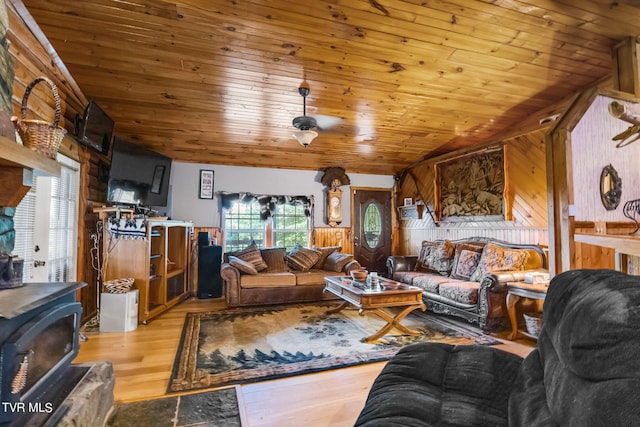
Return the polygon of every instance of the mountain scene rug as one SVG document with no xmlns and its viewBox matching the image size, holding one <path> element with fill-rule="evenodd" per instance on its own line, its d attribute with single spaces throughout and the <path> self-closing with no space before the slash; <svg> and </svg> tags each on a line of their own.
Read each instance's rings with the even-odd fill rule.
<svg viewBox="0 0 640 427">
<path fill-rule="evenodd" d="M 216 312 L 187 313 L 179 347 L 175 360 L 168 388 L 168 393 L 234 384 L 241 384 L 387 360 L 402 347 L 411 343 L 428 341 L 455 344 L 471 344 L 496 345 L 499 341 L 472 328 L 439 315 L 415 311 L 403 320 L 402 324 L 420 332 L 417 336 L 402 335 L 395 328 L 387 335 L 372 343 L 361 342 L 361 339 L 374 333 L 387 323 L 372 313 L 358 314 L 358 309 L 346 309 L 333 314 L 326 314 L 327 310 L 338 304 L 317 303 L 255 308 L 232 309 Z"/>
</svg>

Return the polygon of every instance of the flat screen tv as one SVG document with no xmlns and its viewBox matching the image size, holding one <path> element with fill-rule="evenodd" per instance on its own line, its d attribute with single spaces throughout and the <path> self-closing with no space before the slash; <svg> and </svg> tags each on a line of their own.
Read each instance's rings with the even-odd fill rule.
<svg viewBox="0 0 640 427">
<path fill-rule="evenodd" d="M 107 192 L 107 201 L 119 205 L 136 205 L 145 207 L 160 206 L 167 206 L 171 162 L 171 158 L 127 141 L 116 138 L 113 145 L 112 156 Z"/>
<path fill-rule="evenodd" d="M 104 154 L 108 153 L 112 138 L 114 123 L 113 119 L 92 99 L 87 106 L 82 117 L 77 125 L 77 136 L 80 141 L 85 144 Z"/>
</svg>

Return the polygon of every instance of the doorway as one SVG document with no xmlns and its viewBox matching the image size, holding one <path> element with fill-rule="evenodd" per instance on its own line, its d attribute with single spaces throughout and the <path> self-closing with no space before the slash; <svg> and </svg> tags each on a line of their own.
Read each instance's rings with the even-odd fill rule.
<svg viewBox="0 0 640 427">
<path fill-rule="evenodd" d="M 78 199 L 79 195 L 79 163 L 58 153 L 57 160 L 61 166 L 61 173 L 59 177 L 41 176 L 34 176 L 32 187 L 17 207 L 14 219 L 14 227 L 16 231 L 15 245 L 13 253 L 24 259 L 23 282 L 67 282 L 76 280 Z"/>
<path fill-rule="evenodd" d="M 391 253 L 391 217 L 392 212 L 391 201 L 392 193 L 390 189 L 380 189 L 352 188 L 353 224 L 354 258 L 370 272 L 374 271 L 386 276 L 386 261 Z"/>
</svg>

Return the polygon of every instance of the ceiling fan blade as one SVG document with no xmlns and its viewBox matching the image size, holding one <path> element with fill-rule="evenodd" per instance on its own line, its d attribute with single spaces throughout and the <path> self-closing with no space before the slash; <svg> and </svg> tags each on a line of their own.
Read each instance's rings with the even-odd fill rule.
<svg viewBox="0 0 640 427">
<path fill-rule="evenodd" d="M 340 117 L 331 116 L 323 115 L 314 115 L 315 120 L 319 129 L 323 131 L 327 130 L 341 123 L 344 120 Z"/>
<path fill-rule="evenodd" d="M 326 129 L 318 129 L 323 134 L 329 134 L 347 136 L 357 136 L 360 132 L 360 127 L 345 123 L 341 123 Z"/>
</svg>

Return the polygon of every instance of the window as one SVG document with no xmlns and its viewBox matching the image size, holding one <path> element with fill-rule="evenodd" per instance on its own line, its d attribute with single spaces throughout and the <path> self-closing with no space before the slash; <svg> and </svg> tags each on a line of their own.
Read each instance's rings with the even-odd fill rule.
<svg viewBox="0 0 640 427">
<path fill-rule="evenodd" d="M 225 251 L 230 252 L 246 248 L 254 240 L 259 247 L 264 247 L 265 237 L 265 226 L 260 217 L 260 207 L 257 201 L 248 203 L 234 202 L 230 209 L 225 213 Z"/>
<path fill-rule="evenodd" d="M 305 215 L 303 206 L 298 205 L 281 204 L 276 206 L 276 210 L 272 220 L 273 232 L 273 247 L 285 247 L 287 251 L 293 248 L 297 242 L 302 246 L 308 246 L 309 240 L 309 218 Z"/>
<path fill-rule="evenodd" d="M 310 228 L 310 217 L 305 216 L 305 209 L 302 205 L 282 204 L 277 204 L 270 220 L 264 221 L 260 218 L 261 209 L 258 201 L 254 200 L 250 202 L 235 201 L 225 213 L 224 219 L 225 239 L 225 251 L 230 252 L 246 248 L 254 240 L 258 247 L 285 247 L 287 251 L 291 250 L 297 243 L 303 246 L 309 246 Z"/>
<path fill-rule="evenodd" d="M 24 259 L 23 278 L 25 282 L 49 282 L 72 281 L 76 279 L 78 199 L 79 191 L 79 164 L 59 153 L 57 159 L 61 166 L 60 177 L 34 176 L 33 185 L 16 209 L 14 220 L 14 227 L 16 231 L 15 247 L 13 253 Z"/>
</svg>

